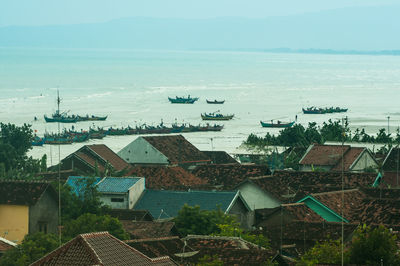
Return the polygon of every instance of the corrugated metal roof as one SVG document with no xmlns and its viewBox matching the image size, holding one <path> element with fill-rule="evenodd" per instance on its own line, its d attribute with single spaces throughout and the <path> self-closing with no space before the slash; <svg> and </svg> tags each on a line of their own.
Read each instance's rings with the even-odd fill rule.
<svg viewBox="0 0 400 266">
<path fill-rule="evenodd" d="M 98 190 L 100 192 L 107 192 L 124 193 L 128 191 L 133 185 L 141 179 L 142 178 L 126 177 L 107 177 L 97 184 Z"/>
<path fill-rule="evenodd" d="M 179 210 L 186 204 L 190 206 L 198 205 L 203 210 L 216 210 L 219 206 L 224 213 L 235 198 L 237 192 L 225 192 L 203 191 L 189 191 L 181 192 L 183 191 L 147 190 L 135 206 L 134 209 L 148 210 L 156 219 L 161 218 L 177 217 Z"/>
<path fill-rule="evenodd" d="M 99 177 L 92 177 L 74 176 L 69 176 L 66 183 L 67 184 L 72 188 L 72 192 L 76 194 L 77 195 L 79 195 L 80 192 L 84 186 L 84 180 L 86 180 L 90 178 L 95 178 L 95 180 L 94 185 L 98 184 L 101 180 L 103 178 Z"/>
</svg>

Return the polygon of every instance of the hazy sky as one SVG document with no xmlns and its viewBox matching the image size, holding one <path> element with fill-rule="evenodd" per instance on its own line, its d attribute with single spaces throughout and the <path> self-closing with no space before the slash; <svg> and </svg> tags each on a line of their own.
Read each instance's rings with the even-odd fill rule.
<svg viewBox="0 0 400 266">
<path fill-rule="evenodd" d="M 182 18 L 209 18 L 229 16 L 255 18 L 288 15 L 299 13 L 313 12 L 323 10 L 357 6 L 376 6 L 400 4 L 399 0 L 278 0 L 0 0 L 0 26 L 21 25 L 78 24 L 76 23 L 101 22 L 124 17 L 142 16 L 147 17 Z"/>
</svg>

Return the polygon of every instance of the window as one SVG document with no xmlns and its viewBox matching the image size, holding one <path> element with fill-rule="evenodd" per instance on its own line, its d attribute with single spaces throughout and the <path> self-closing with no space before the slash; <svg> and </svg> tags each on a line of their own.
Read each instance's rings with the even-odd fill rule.
<svg viewBox="0 0 400 266">
<path fill-rule="evenodd" d="M 40 222 L 38 223 L 39 227 L 39 232 L 43 232 L 43 233 L 47 234 L 47 222 Z"/>
<path fill-rule="evenodd" d="M 124 202 L 124 198 L 111 198 L 111 202 Z"/>
</svg>

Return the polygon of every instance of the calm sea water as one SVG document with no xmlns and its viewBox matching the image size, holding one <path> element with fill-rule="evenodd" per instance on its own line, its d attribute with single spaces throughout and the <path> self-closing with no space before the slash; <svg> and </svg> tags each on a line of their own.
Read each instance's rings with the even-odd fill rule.
<svg viewBox="0 0 400 266">
<path fill-rule="evenodd" d="M 292 121 L 297 114 L 299 123 L 306 125 L 312 120 L 320 124 L 329 119 L 339 119 L 347 115 L 352 128 L 364 128 L 371 133 L 376 133 L 378 128 L 387 127 L 389 115 L 390 131 L 394 131 L 400 124 L 400 112 L 397 101 L 400 95 L 400 56 L 287 54 L 231 52 L 157 51 L 135 50 L 83 50 L 17 49 L 0 48 L 0 122 L 19 124 L 30 123 L 39 136 L 46 131 L 57 132 L 57 124 L 45 124 L 43 114 L 50 114 L 56 110 L 57 88 L 62 99 L 61 110 L 76 114 L 109 115 L 106 122 L 96 122 L 94 126 L 107 127 L 117 127 L 147 123 L 156 125 L 162 120 L 167 124 L 178 122 L 197 124 L 201 123 L 200 113 L 220 110 L 223 114 L 234 113 L 236 119 L 222 123 L 226 126 L 222 132 L 186 133 L 185 137 L 200 149 L 234 151 L 251 132 L 264 136 L 267 132 L 276 133 L 280 130 L 261 128 L 259 120 L 271 120 Z M 301 107 L 316 106 L 320 107 L 337 106 L 349 108 L 347 114 L 302 115 Z M 136 136 L 108 137 L 88 143 L 105 143 L 116 152 L 133 140 Z M 49 163 L 54 164 L 58 161 L 58 147 L 46 145 L 32 150 L 30 154 L 37 158 L 46 153 L 49 157 Z M 192 105 L 173 105 L 168 102 L 167 96 L 187 96 L 200 97 L 199 101 Z M 84 144 L 61 146 L 61 159 Z M 206 99 L 226 100 L 225 105 L 207 105 Z M 74 128 L 87 130 L 93 122 L 76 123 Z M 71 128 L 66 123 L 61 128 Z M 36 116 L 40 121 L 32 120 Z"/>
</svg>

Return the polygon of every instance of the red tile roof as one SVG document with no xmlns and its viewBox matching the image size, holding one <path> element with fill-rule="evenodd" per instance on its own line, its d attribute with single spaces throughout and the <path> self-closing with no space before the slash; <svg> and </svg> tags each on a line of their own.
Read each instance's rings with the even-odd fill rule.
<svg viewBox="0 0 400 266">
<path fill-rule="evenodd" d="M 143 254 L 137 250 L 127 245 L 123 242 L 110 235 L 108 232 L 100 232 L 98 233 L 94 233 L 82 234 L 35 262 L 31 265 L 114 265 L 141 265 L 145 266 L 152 265 L 176 265 L 169 257 L 163 257 L 152 259 Z"/>
<path fill-rule="evenodd" d="M 153 221 L 154 219 L 152 215 L 147 210 L 143 210 L 123 209 L 108 209 L 105 213 L 115 218 L 118 218 L 121 222 L 122 220 L 133 221 Z"/>
<path fill-rule="evenodd" d="M 164 222 L 148 221 L 129 221 L 125 220 L 121 222 L 125 231 L 130 234 L 131 239 L 144 239 L 160 237 L 166 237 L 177 236 L 179 235 L 174 222 L 170 222 L 168 221 Z"/>
<path fill-rule="evenodd" d="M 17 246 L 17 244 L 8 240 L 4 238 L 0 237 L 0 254 L 4 252 Z"/>
<path fill-rule="evenodd" d="M 260 165 L 223 164 L 219 165 L 204 165 L 198 166 L 191 172 L 196 176 L 206 181 L 208 185 L 216 187 L 220 187 L 225 190 L 229 190 L 233 189 L 236 185 L 250 177 L 255 177 L 268 175 L 271 173 L 269 168 L 265 165 Z"/>
<path fill-rule="evenodd" d="M 227 153 L 224 151 L 201 151 L 204 153 L 211 159 L 213 164 L 239 164 L 238 161 L 237 161 Z"/>
<path fill-rule="evenodd" d="M 140 176 L 145 177 L 146 188 L 159 190 L 163 189 L 168 190 L 186 190 L 189 188 L 195 188 L 200 187 L 208 183 L 207 181 L 196 176 L 180 167 L 151 166 L 147 167 L 135 166 L 130 171 L 125 174 L 128 176 Z"/>
<path fill-rule="evenodd" d="M 113 168 L 117 171 L 121 171 L 130 167 L 130 165 L 126 162 L 109 148 L 109 147 L 103 144 L 96 144 L 94 145 L 86 145 L 86 147 L 92 151 L 107 162 L 111 164 Z"/>
<path fill-rule="evenodd" d="M 49 182 L 37 181 L 13 180 L 0 180 L 0 204 L 23 205 L 35 205 L 42 195 L 48 190 L 54 198 L 56 201 L 57 199 L 56 192 Z"/>
<path fill-rule="evenodd" d="M 398 169 L 400 169 L 400 148 L 397 146 L 391 149 L 384 160 L 382 167 L 382 168 L 385 172 L 388 171 L 393 172 L 397 172 Z"/>
<path fill-rule="evenodd" d="M 299 200 L 306 195 L 312 193 L 317 193 L 340 190 L 342 177 L 341 172 L 319 172 L 297 171 L 286 171 L 276 170 L 273 176 L 260 177 L 256 178 L 250 178 L 250 181 L 257 185 L 265 191 L 273 195 L 277 199 L 284 203 L 295 202 Z M 350 189 L 360 187 L 367 187 L 372 185 L 376 177 L 376 173 L 356 173 L 346 172 L 344 175 L 344 189 Z"/>
<path fill-rule="evenodd" d="M 359 157 L 366 148 L 358 147 L 352 147 L 344 154 L 343 163 L 343 170 L 345 171 L 349 171 L 352 165 Z M 339 161 L 331 170 L 332 171 L 341 171 L 342 169 L 342 160 L 341 157 Z"/>
<path fill-rule="evenodd" d="M 321 166 L 325 165 L 334 166 L 338 163 L 342 156 L 342 152 L 345 153 L 351 148 L 349 145 L 344 145 L 342 148 L 342 145 L 327 145 L 313 144 L 306 153 L 299 163 L 303 165 L 309 165 L 313 164 L 315 166 Z"/>
<path fill-rule="evenodd" d="M 181 135 L 171 135 L 167 136 L 148 136 L 143 138 L 155 148 L 167 157 L 171 164 L 183 163 L 204 162 L 211 162 L 210 158 L 199 150 L 192 144 L 188 141 Z"/>
</svg>

